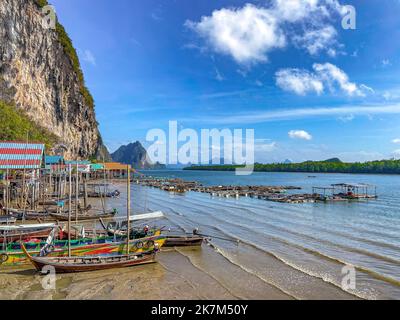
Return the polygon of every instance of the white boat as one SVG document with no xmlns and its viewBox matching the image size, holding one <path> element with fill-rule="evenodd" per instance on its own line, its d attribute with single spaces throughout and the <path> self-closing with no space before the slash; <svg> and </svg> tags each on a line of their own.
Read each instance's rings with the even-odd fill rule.
<svg viewBox="0 0 400 320">
<path fill-rule="evenodd" d="M 101 218 L 100 221 L 104 229 L 110 233 L 119 236 L 124 236 L 127 234 L 126 229 L 127 222 L 126 218 L 119 218 L 121 219 L 116 218 L 117 222 L 111 222 L 106 225 L 105 224 Z M 129 219 L 130 221 L 131 222 L 152 219 L 163 218 L 164 216 L 163 212 L 159 211 L 154 212 L 135 215 L 131 215 Z"/>
<path fill-rule="evenodd" d="M 44 224 L 34 224 L 14 225 L 6 225 L 0 226 L 0 231 L 18 231 L 35 230 L 39 230 L 52 228 L 56 227 L 56 224 L 52 223 L 46 223 Z"/>
</svg>

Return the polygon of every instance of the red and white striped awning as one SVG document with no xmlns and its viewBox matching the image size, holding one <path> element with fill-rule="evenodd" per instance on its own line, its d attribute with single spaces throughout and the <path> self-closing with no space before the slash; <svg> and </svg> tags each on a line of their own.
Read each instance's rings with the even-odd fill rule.
<svg viewBox="0 0 400 320">
<path fill-rule="evenodd" d="M 20 169 L 39 169 L 41 166 L 43 157 L 44 149 L 44 144 L 39 144 L 19 142 L 0 142 L 0 170 L 13 169 L 17 170 Z"/>
</svg>

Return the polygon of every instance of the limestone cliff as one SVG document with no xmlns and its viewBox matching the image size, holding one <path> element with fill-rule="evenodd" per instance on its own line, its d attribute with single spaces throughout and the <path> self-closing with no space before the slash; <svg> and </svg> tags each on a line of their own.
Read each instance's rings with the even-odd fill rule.
<svg viewBox="0 0 400 320">
<path fill-rule="evenodd" d="M 131 143 L 127 145 L 122 146 L 111 155 L 114 161 L 132 165 L 135 169 L 165 169 L 165 165 L 158 162 L 154 164 L 149 157 L 146 150 L 139 141 L 134 142 L 136 143 Z"/>
<path fill-rule="evenodd" d="M 103 144 L 96 120 L 93 99 L 85 85 L 78 58 L 67 34 L 62 26 L 57 23 L 56 28 L 50 28 L 43 23 L 42 7 L 48 3 L 44 0 L 0 0 L 0 100 L 15 107 L 20 112 L 25 114 L 39 126 L 49 131 L 57 137 L 57 142 L 65 145 L 67 149 L 65 156 L 69 158 L 83 158 L 96 157 L 109 159 L 109 154 Z"/>
</svg>

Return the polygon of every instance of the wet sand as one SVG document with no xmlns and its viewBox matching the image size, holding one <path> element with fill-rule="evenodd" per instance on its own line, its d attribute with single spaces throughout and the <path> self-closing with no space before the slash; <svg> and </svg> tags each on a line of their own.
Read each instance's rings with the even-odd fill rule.
<svg viewBox="0 0 400 320">
<path fill-rule="evenodd" d="M 224 229 L 220 231 L 221 222 L 209 220 L 210 212 L 208 206 L 204 206 L 204 198 L 194 199 L 190 196 L 172 196 L 163 192 L 140 189 L 133 187 L 133 194 L 136 200 L 133 204 L 133 211 L 138 213 L 161 210 L 165 213 L 166 218 L 157 222 L 161 226 L 174 226 L 182 231 L 190 232 L 194 226 L 201 225 L 201 230 L 209 234 L 220 234 L 226 238 L 232 238 L 229 241 L 213 238 L 211 244 L 203 243 L 202 247 L 184 248 L 162 248 L 154 264 L 95 272 L 57 275 L 56 290 L 45 290 L 40 283 L 45 279 L 38 274 L 30 264 L 18 267 L 0 267 L 0 299 L 24 300 L 28 299 L 53 300 L 75 300 L 96 299 L 105 300 L 158 299 L 177 300 L 200 299 L 260 299 L 271 300 L 312 299 L 357 299 L 357 296 L 343 290 L 329 278 L 319 276 L 316 271 L 292 266 L 274 255 L 259 248 L 265 240 L 270 248 L 273 244 L 265 235 L 253 242 L 245 241 L 235 242 L 235 238 L 247 237 L 256 233 L 238 229 L 234 237 Z M 124 217 L 126 198 L 122 183 L 117 186 L 122 191 L 121 198 L 107 200 L 107 206 L 119 208 L 120 216 Z M 298 250 L 295 254 L 297 258 L 309 259 L 308 253 Z M 223 209 L 232 204 L 225 202 L 223 208 L 218 209 L 219 214 L 223 214 Z M 92 200 L 93 205 L 100 209 L 99 200 Z M 234 218 L 234 210 L 230 210 L 230 220 Z M 227 219 L 223 222 L 224 228 L 229 227 Z M 94 227 L 97 223 L 91 223 L 87 227 Z M 281 252 L 291 252 L 285 247 Z M 313 259 L 311 266 L 317 265 Z M 341 269 L 337 268 L 339 278 Z M 241 216 L 242 221 L 246 216 Z"/>
<path fill-rule="evenodd" d="M 209 246 L 205 245 L 201 248 L 166 249 L 158 255 L 156 263 L 148 265 L 98 272 L 57 275 L 56 290 L 46 290 L 42 288 L 41 282 L 44 278 L 36 273 L 31 265 L 26 265 L 22 267 L 2 267 L 0 271 L 0 299 L 24 300 L 29 299 L 53 300 L 64 299 L 71 300 L 98 299 L 104 300 L 117 299 L 177 299 L 181 300 L 190 299 L 293 299 L 278 289 L 259 280 L 237 267 L 226 262 Z M 201 268 L 204 263 L 221 265 L 211 273 L 205 272 Z M 219 274 L 225 281 L 220 280 L 213 273 Z"/>
<path fill-rule="evenodd" d="M 202 248 L 185 248 L 165 249 L 158 254 L 156 263 L 148 265 L 95 272 L 57 275 L 56 290 L 44 290 L 41 283 L 45 279 L 35 271 L 31 265 L 26 265 L 19 267 L 1 267 L 0 272 L 0 299 L 23 300 L 87 300 L 91 299 L 110 300 L 153 299 L 181 300 L 200 299 L 253 299 L 290 300 L 296 298 L 278 287 L 243 269 L 222 256 L 210 246 L 203 244 Z M 309 291 L 307 298 L 312 299 L 354 299 L 355 297 L 325 283 L 321 282 L 322 287 L 318 287 L 315 280 L 309 284 L 314 289 Z M 295 279 L 293 286 L 299 285 L 303 288 L 310 279 Z"/>
</svg>

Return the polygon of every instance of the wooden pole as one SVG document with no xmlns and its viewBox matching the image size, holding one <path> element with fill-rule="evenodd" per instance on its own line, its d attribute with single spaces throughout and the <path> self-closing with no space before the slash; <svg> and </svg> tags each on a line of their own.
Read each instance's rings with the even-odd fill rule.
<svg viewBox="0 0 400 320">
<path fill-rule="evenodd" d="M 23 209 L 23 220 L 25 220 L 26 211 L 26 207 L 25 188 L 25 177 L 27 162 L 27 152 L 29 136 L 29 132 L 27 132 L 26 136 L 26 140 L 24 158 L 24 165 L 23 170 L 22 187 L 23 185 L 22 193 L 23 191 L 22 195 L 23 203 L 22 201 Z"/>
<path fill-rule="evenodd" d="M 6 211 L 7 217 L 9 213 L 10 199 L 10 192 L 9 190 L 10 184 L 8 180 L 9 174 L 9 170 L 7 167 L 6 172 L 6 187 L 7 185 L 6 194 L 7 199 L 6 204 Z"/>
<path fill-rule="evenodd" d="M 83 182 L 84 186 L 83 184 L 84 190 L 84 208 L 87 208 L 87 196 L 88 198 L 87 191 L 87 177 L 86 174 Z"/>
<path fill-rule="evenodd" d="M 130 210 L 131 202 L 130 195 L 131 197 L 130 186 L 130 169 L 128 164 L 127 167 L 127 253 L 128 255 L 130 251 L 129 249 L 130 231 Z"/>
<path fill-rule="evenodd" d="M 72 172 L 71 163 L 69 166 L 69 201 L 68 220 L 68 256 L 71 257 L 71 210 L 72 192 Z"/>
<path fill-rule="evenodd" d="M 106 204 L 106 198 L 107 198 L 106 194 L 108 190 L 108 186 L 106 184 L 107 180 L 106 179 L 106 169 L 104 157 L 103 158 L 104 175 L 103 177 L 104 189 L 104 196 L 102 204 L 103 204 L 103 212 L 105 213 L 107 209 Z"/>
<path fill-rule="evenodd" d="M 78 211 L 79 193 L 79 179 L 78 162 L 77 160 L 76 167 L 76 176 L 75 193 L 75 222 L 78 223 Z"/>
</svg>

